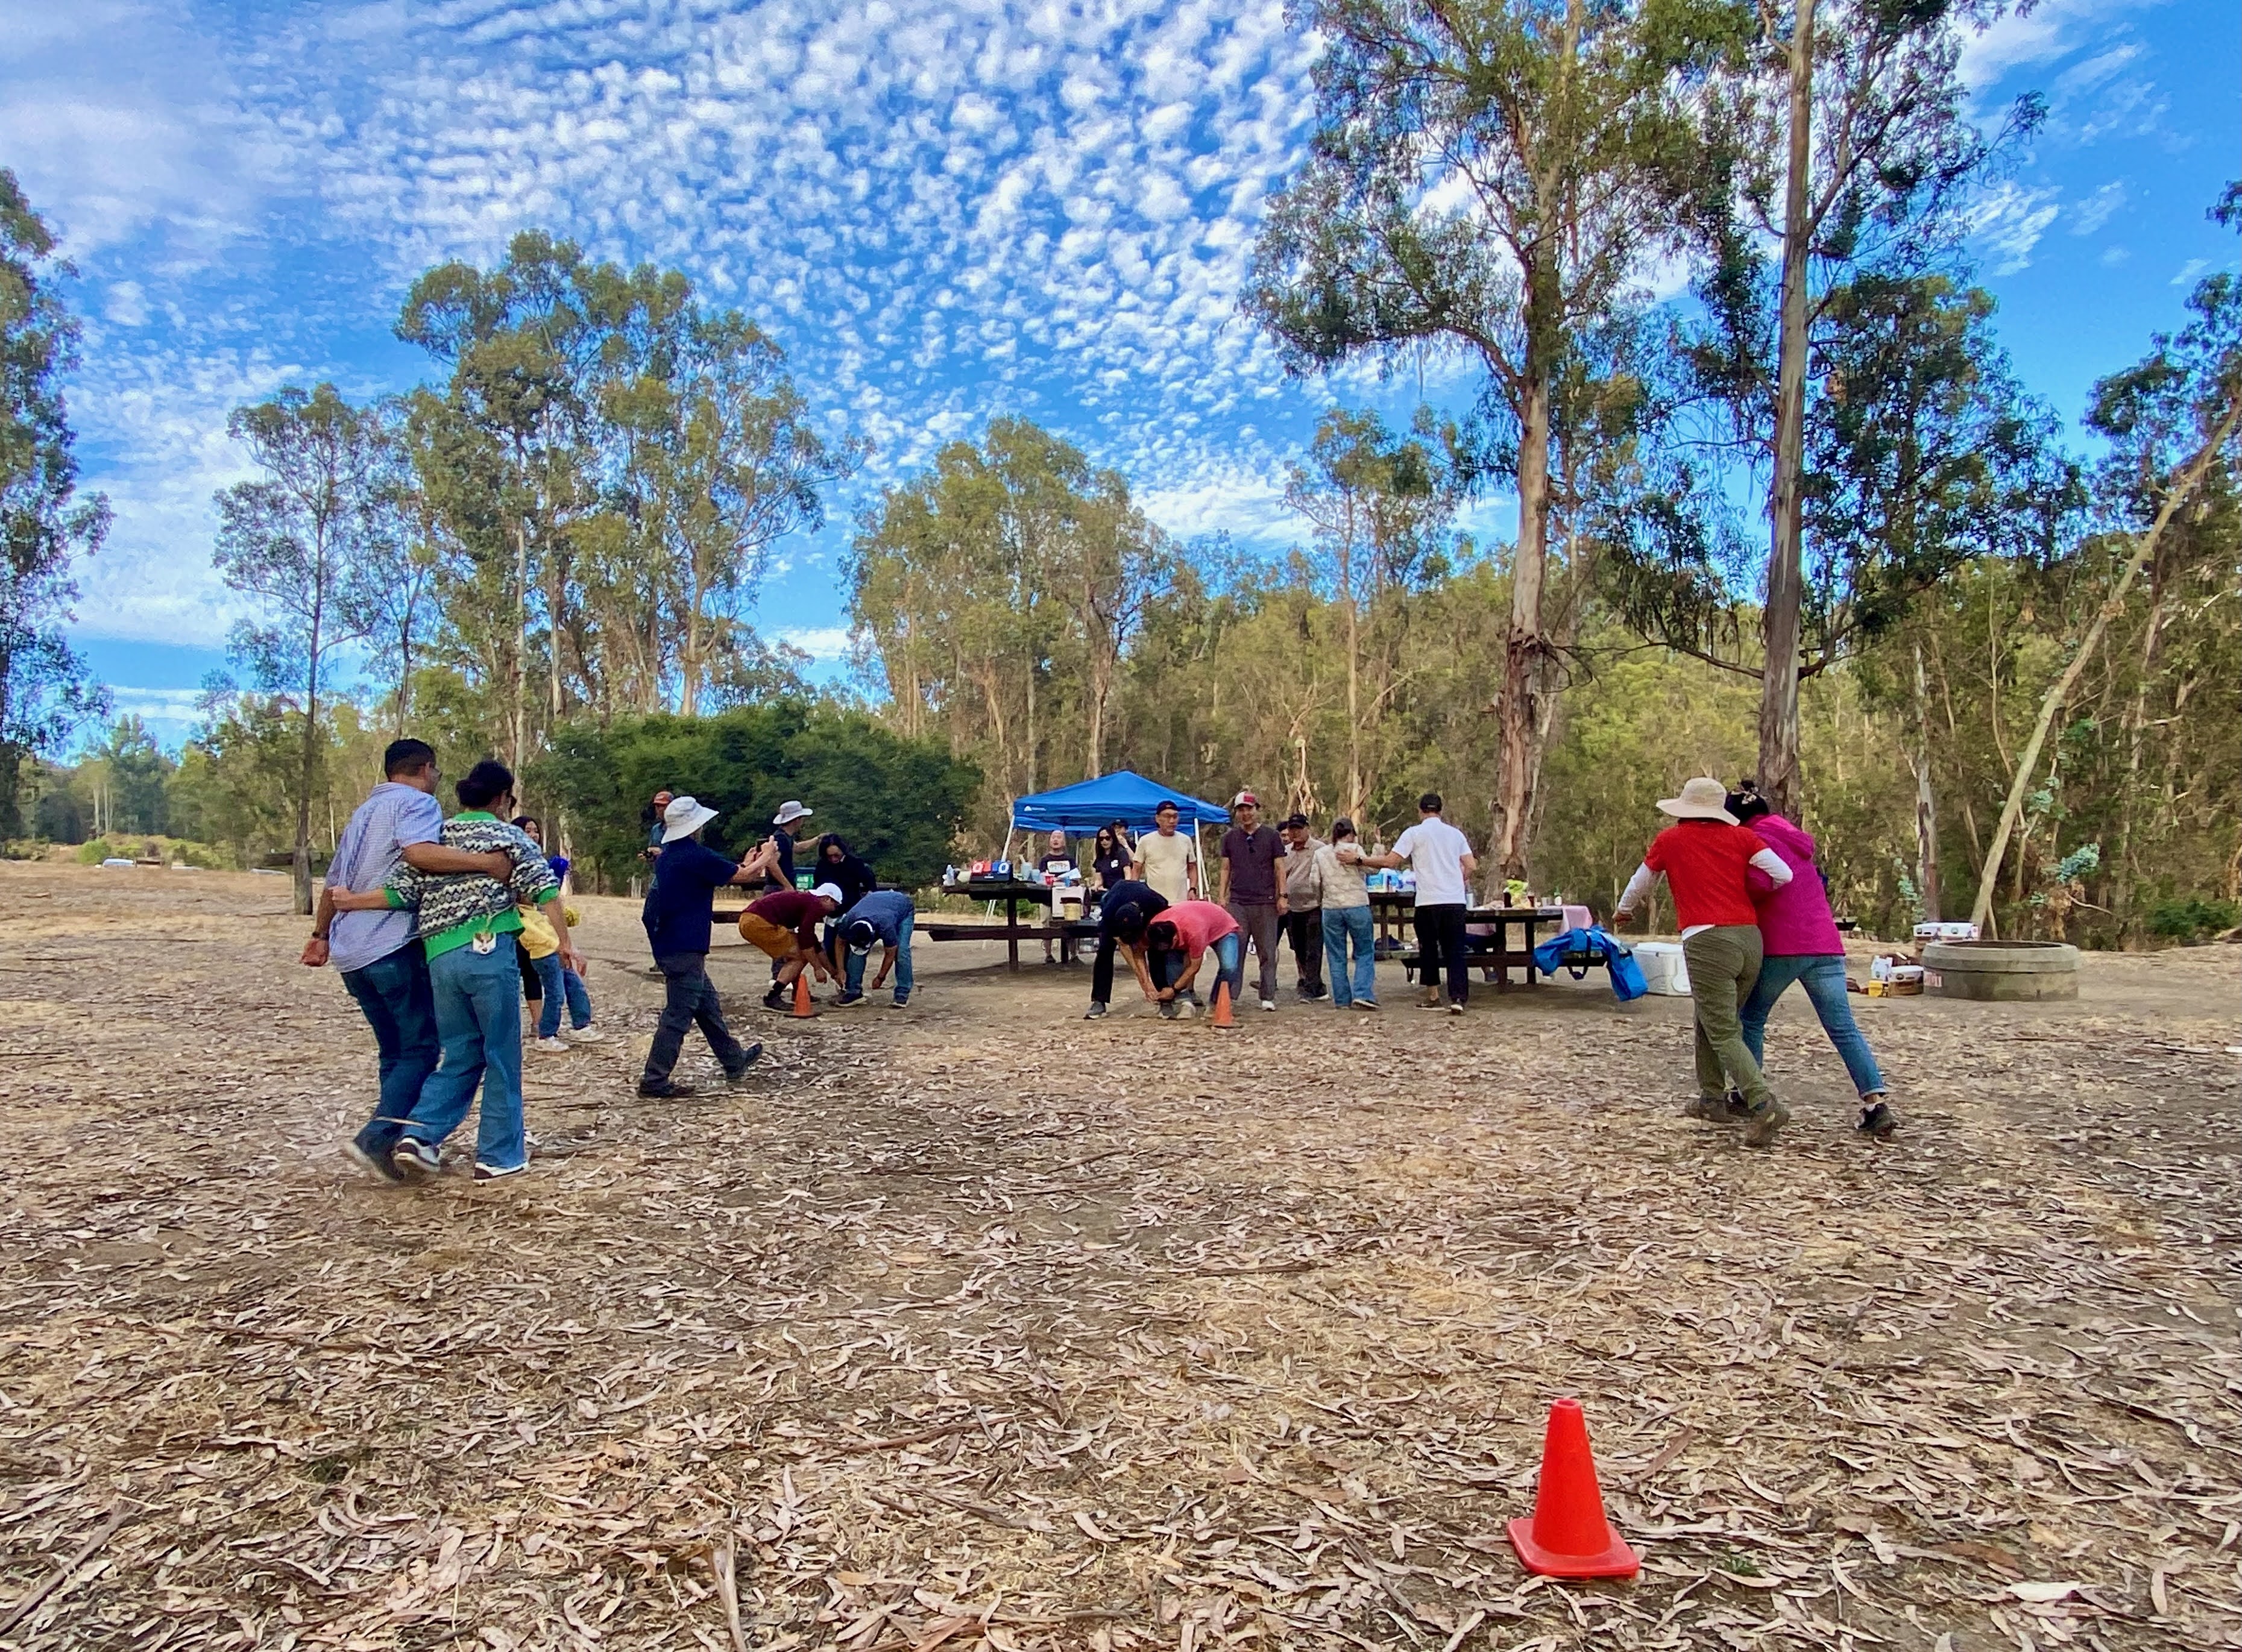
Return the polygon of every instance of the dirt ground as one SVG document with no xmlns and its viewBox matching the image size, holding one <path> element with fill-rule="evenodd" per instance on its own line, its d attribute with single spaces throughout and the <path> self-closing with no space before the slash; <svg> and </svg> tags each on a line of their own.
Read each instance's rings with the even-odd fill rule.
<svg viewBox="0 0 2242 1652">
<path fill-rule="evenodd" d="M 769 1046 L 752 1087 L 690 1102 L 638 1102 L 628 1085 L 659 1000 L 628 903 L 584 900 L 603 1045 L 528 1060 L 534 1170 L 506 1184 L 376 1185 L 337 1151 L 372 1104 L 372 1042 L 336 977 L 294 963 L 305 929 L 278 877 L 1 865 L 0 1647 L 975 1649 L 1262 1646 L 1978 1649 L 2242 1647 L 2242 1365 L 2236 1334 L 2242 960 L 2232 947 L 2088 960 L 2075 1005 L 1854 1000 L 1908 1125 L 1889 1147 L 1858 1140 L 1843 1073 L 1796 993 L 1771 1029 L 1770 1073 L 1799 1116 L 1772 1153 L 1678 1116 L 1689 1087 L 1684 1001 L 1616 1006 L 1599 980 L 1475 1002 L 1460 1020 L 1404 1009 L 1396 971 L 1379 1018 L 1286 1001 L 1230 1033 L 1153 1019 L 1124 977 L 1111 1018 L 1084 1023 L 1084 970 L 992 967 L 984 947 L 923 945 L 918 1001 L 789 1022 L 759 1009 L 756 959 L 731 949 L 713 964 L 734 1021 Z M 1502 1532 L 1531 1506 L 1545 1413 L 1566 1394 L 1585 1403 L 1614 1522 L 1644 1557 L 1634 1583 L 1556 1585 L 1524 1575 Z M 714 1075 L 696 1038 L 684 1076 Z"/>
</svg>

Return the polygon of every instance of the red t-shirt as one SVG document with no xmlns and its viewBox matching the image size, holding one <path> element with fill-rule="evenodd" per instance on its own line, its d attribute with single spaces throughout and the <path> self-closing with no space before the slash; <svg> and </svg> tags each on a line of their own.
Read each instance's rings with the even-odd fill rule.
<svg viewBox="0 0 2242 1652">
<path fill-rule="evenodd" d="M 1675 906 L 1678 926 L 1685 930 L 1695 926 L 1755 926 L 1758 920 L 1745 875 L 1751 856 L 1767 846 L 1749 828 L 1718 821 L 1679 821 L 1656 836 L 1643 859 L 1653 873 L 1665 873 Z"/>
<path fill-rule="evenodd" d="M 793 930 L 802 945 L 814 947 L 818 944 L 817 926 L 825 913 L 821 900 L 810 893 L 789 889 L 774 892 L 751 902 L 746 910 L 783 928 Z"/>
<path fill-rule="evenodd" d="M 1208 901 L 1185 901 L 1170 905 L 1152 920 L 1173 922 L 1188 960 L 1197 960 L 1213 941 L 1238 930 L 1238 924 L 1223 906 Z"/>
</svg>

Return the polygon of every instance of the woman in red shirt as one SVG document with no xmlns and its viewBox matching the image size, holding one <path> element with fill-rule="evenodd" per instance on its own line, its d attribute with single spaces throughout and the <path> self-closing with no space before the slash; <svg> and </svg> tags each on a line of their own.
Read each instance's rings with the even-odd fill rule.
<svg viewBox="0 0 2242 1652">
<path fill-rule="evenodd" d="M 1657 806 L 1678 822 L 1658 834 L 1628 886 L 1613 916 L 1614 927 L 1622 926 L 1659 873 L 1665 874 L 1675 906 L 1693 998 L 1698 1097 L 1686 1110 L 1690 1116 L 1716 1121 L 1728 1118 L 1727 1090 L 1742 1092 L 1749 1108 L 1743 1140 L 1748 1147 L 1769 1146 L 1791 1114 L 1770 1091 L 1742 1035 L 1739 1009 L 1755 983 L 1762 960 L 1762 942 L 1747 878 L 1747 868 L 1758 867 L 1778 889 L 1791 880 L 1791 868 L 1726 808 L 1727 788 L 1721 780 L 1701 776 L 1686 781 L 1678 798 L 1659 800 Z"/>
<path fill-rule="evenodd" d="M 1178 1000 L 1191 990 L 1206 953 L 1211 950 L 1216 958 L 1219 981 L 1228 987 L 1233 1009 L 1243 987 L 1243 935 L 1237 920 L 1223 906 L 1212 902 L 1191 900 L 1171 904 L 1162 910 L 1146 929 L 1146 940 L 1153 953 L 1153 979 L 1165 982 L 1157 994 L 1162 1016 L 1172 1020 L 1178 1013 Z"/>
</svg>

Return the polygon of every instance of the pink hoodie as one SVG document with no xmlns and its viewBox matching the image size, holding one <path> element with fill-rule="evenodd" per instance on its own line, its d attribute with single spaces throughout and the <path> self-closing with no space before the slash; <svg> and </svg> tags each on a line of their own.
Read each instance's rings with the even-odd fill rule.
<svg viewBox="0 0 2242 1652">
<path fill-rule="evenodd" d="M 1834 922 L 1822 880 L 1814 862 L 1816 845 L 1813 836 L 1783 818 L 1769 813 L 1749 820 L 1749 827 L 1791 868 L 1794 877 L 1783 887 L 1769 890 L 1770 880 L 1755 868 L 1748 873 L 1766 956 L 1802 956 L 1843 955 L 1843 941 Z"/>
</svg>

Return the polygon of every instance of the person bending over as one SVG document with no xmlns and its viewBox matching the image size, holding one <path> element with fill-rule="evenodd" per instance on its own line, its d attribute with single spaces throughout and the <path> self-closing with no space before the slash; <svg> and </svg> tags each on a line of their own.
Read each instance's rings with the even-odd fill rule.
<svg viewBox="0 0 2242 1652">
<path fill-rule="evenodd" d="M 805 969 L 812 970 L 818 979 L 829 981 L 837 978 L 820 944 L 819 925 L 841 909 L 841 894 L 836 885 L 820 884 L 811 891 L 776 890 L 758 898 L 741 913 L 739 926 L 742 938 L 772 959 L 775 967 L 773 984 L 762 1000 L 765 1007 L 782 1011 L 789 1007 L 789 993 Z"/>
<path fill-rule="evenodd" d="M 1163 1016 L 1172 1019 L 1179 1013 L 1178 1002 L 1192 989 L 1204 960 L 1211 951 L 1216 960 L 1218 981 L 1226 986 L 1234 1008 L 1243 987 L 1244 933 L 1236 919 L 1225 908 L 1212 902 L 1187 901 L 1171 905 L 1147 926 L 1147 943 L 1156 957 L 1155 979 L 1165 981 L 1155 993 Z"/>
<path fill-rule="evenodd" d="M 863 897 L 842 913 L 836 926 L 846 951 L 844 988 L 836 1007 L 850 1007 L 866 1000 L 863 985 L 866 958 L 875 944 L 883 947 L 883 955 L 870 990 L 876 993 L 893 972 L 895 975 L 894 1007 L 906 1007 L 915 985 L 910 947 L 916 913 L 910 894 L 900 891 L 876 891 Z"/>
<path fill-rule="evenodd" d="M 1098 1019 L 1109 1013 L 1117 950 L 1124 953 L 1148 1000 L 1158 1001 L 1158 989 L 1146 963 L 1144 937 L 1149 923 L 1169 907 L 1170 901 L 1145 882 L 1124 879 L 1109 885 L 1100 904 L 1098 946 L 1093 966 L 1091 1002 L 1084 1019 Z"/>
</svg>

